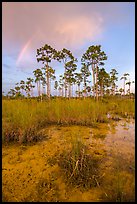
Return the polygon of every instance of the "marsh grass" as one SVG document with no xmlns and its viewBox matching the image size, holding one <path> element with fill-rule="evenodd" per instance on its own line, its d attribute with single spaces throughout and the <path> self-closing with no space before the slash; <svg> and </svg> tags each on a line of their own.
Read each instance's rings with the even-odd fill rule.
<svg viewBox="0 0 137 204">
<path fill-rule="evenodd" d="M 126 172 L 119 172 L 114 175 L 112 173 L 111 178 L 110 182 L 108 178 L 108 183 L 109 182 L 107 185 L 107 189 L 104 190 L 106 191 L 108 196 L 103 198 L 104 201 L 111 202 L 134 202 L 135 200 L 135 192 L 134 185 L 135 185 L 133 176 L 132 176 Z"/>
<path fill-rule="evenodd" d="M 49 179 L 43 178 L 41 178 L 38 183 L 36 188 L 37 194 L 37 202 L 57 202 L 59 197 L 59 190 L 58 186 L 55 181 Z"/>
<path fill-rule="evenodd" d="M 83 144 L 83 143 L 80 139 L 76 138 L 77 139 L 72 140 L 72 147 L 70 150 L 66 151 L 63 152 L 58 159 L 58 164 L 60 167 L 63 173 L 64 178 L 67 184 L 72 185 L 72 186 L 81 188 L 84 190 L 88 189 L 92 187 L 96 187 L 98 185 L 98 181 L 97 179 L 99 175 L 99 165 L 100 159 L 97 159 L 97 157 L 93 157 L 95 156 L 90 154 L 89 155 L 87 146 Z"/>
<path fill-rule="evenodd" d="M 107 175 L 107 178 L 103 178 L 106 179 L 102 181 L 103 185 L 103 187 L 108 196 L 103 197 L 103 201 L 104 200 L 108 202 L 134 202 L 135 200 L 135 175 L 134 168 L 131 166 L 134 166 L 133 164 L 131 165 L 131 162 L 126 160 L 127 159 L 123 159 L 123 157 L 119 156 L 114 159 L 116 159 L 113 165 L 113 168 L 110 174 Z M 132 169 L 128 168 L 131 167 L 132 167 Z"/>
<path fill-rule="evenodd" d="M 20 143 L 25 142 L 30 142 L 34 140 L 38 141 L 39 137 L 36 132 L 41 128 L 46 126 L 50 124 L 69 125 L 87 125 L 94 126 L 94 124 L 101 122 L 109 122 L 107 116 L 108 110 L 112 113 L 118 114 L 124 117 L 132 116 L 135 117 L 134 110 L 135 112 L 134 105 L 134 101 L 129 100 L 125 99 L 118 99 L 114 101 L 114 99 L 108 99 L 96 101 L 90 98 L 84 99 L 86 100 L 80 99 L 72 99 L 68 100 L 68 99 L 55 98 L 48 101 L 39 102 L 34 99 L 30 100 L 22 99 L 24 100 L 2 100 L 2 141 L 4 142 L 15 141 L 19 141 Z"/>
</svg>

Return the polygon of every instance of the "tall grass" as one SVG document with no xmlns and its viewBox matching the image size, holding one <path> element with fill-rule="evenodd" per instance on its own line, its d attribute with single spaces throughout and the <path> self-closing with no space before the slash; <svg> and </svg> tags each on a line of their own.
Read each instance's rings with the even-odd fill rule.
<svg viewBox="0 0 137 204">
<path fill-rule="evenodd" d="M 89 154 L 89 149 L 87 145 L 86 145 L 82 142 L 82 138 L 77 135 L 76 137 L 72 138 L 71 143 L 71 147 L 65 150 L 60 154 L 59 153 L 55 159 L 54 155 L 48 162 L 50 164 L 55 164 L 57 163 L 61 170 L 61 173 L 66 183 L 71 185 L 72 186 L 78 187 L 82 188 L 82 190 L 97 186 L 98 184 L 98 182 L 96 178 L 97 177 L 99 176 L 99 165 L 101 161 L 101 158 L 97 158 L 94 154 Z"/>
<path fill-rule="evenodd" d="M 59 124 L 68 125 L 72 124 L 81 125 L 92 125 L 96 122 L 108 122 L 107 116 L 108 110 L 116 114 L 120 114 L 121 116 L 130 115 L 134 116 L 134 101 L 118 99 L 120 100 L 110 100 L 105 99 L 101 101 L 95 101 L 90 98 L 84 99 L 86 100 L 80 99 L 61 99 L 57 98 L 47 101 L 39 102 L 35 100 L 2 100 L 2 137 L 3 141 L 18 140 L 20 143 L 28 141 L 37 140 L 38 138 L 37 133 L 38 129 L 49 124 Z"/>
<path fill-rule="evenodd" d="M 68 154 L 64 152 L 61 156 L 60 162 L 59 164 L 61 168 L 63 171 L 65 181 L 74 186 L 81 187 L 85 189 L 92 188 L 90 187 L 95 187 L 97 184 L 95 178 L 98 174 L 98 171 L 99 161 L 91 155 L 85 154 L 84 149 L 85 151 L 85 147 L 80 144 L 78 145 L 82 147 L 77 147 L 79 151 L 77 152 L 73 152 L 76 150 L 72 149 L 72 152 L 69 152 Z"/>
</svg>

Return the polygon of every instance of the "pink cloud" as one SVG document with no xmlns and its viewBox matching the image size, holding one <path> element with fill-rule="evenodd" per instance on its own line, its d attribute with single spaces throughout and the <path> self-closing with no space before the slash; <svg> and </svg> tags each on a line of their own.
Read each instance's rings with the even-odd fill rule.
<svg viewBox="0 0 137 204">
<path fill-rule="evenodd" d="M 36 59 L 36 49 L 42 46 L 46 43 L 49 44 L 57 49 L 61 49 L 65 47 L 74 51 L 85 44 L 88 41 L 92 43 L 94 40 L 98 40 L 101 36 L 101 39 L 107 23 L 115 22 L 120 21 L 122 15 L 122 21 L 126 21 L 126 16 L 123 15 L 122 10 L 122 4 L 102 2 L 99 3 L 93 2 L 31 2 L 2 2 L 2 43 L 3 49 L 7 55 L 13 53 L 13 47 L 16 52 L 17 58 L 17 64 L 23 60 L 28 62 L 31 57 L 34 62 Z"/>
<path fill-rule="evenodd" d="M 102 32 L 103 30 L 102 24 L 101 17 L 99 17 L 95 19 L 93 15 L 93 18 L 89 18 L 86 16 L 84 16 L 80 15 L 82 16 L 77 16 L 73 19 L 66 19 L 60 20 L 60 24 L 58 24 L 55 28 L 55 30 L 58 36 L 58 38 L 62 40 L 62 44 L 71 46 L 80 46 L 87 40 L 93 40 L 97 39 Z"/>
<path fill-rule="evenodd" d="M 90 39 L 88 40 L 94 39 L 98 33 L 102 32 L 101 23 L 99 20 L 100 17 L 95 18 L 94 12 L 91 12 L 91 15 L 85 12 L 86 11 L 82 12 L 84 4 L 76 3 L 69 3 L 71 2 L 65 3 L 45 3 L 28 3 L 30 2 L 25 3 L 15 2 L 10 3 L 5 1 L 2 5 L 3 6 L 2 31 L 3 39 L 3 43 L 4 47 L 10 47 L 8 43 L 13 44 L 21 48 L 32 35 L 37 32 L 42 33 L 42 35 L 37 37 L 37 41 L 43 41 L 44 38 L 45 44 L 49 42 L 54 44 L 56 43 L 61 45 L 69 45 L 74 43 L 74 48 L 77 43 L 83 43 L 85 38 L 85 40 Z"/>
</svg>

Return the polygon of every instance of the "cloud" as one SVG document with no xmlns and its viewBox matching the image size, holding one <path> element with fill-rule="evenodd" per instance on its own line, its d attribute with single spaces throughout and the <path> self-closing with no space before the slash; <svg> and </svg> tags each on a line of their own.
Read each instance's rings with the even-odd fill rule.
<svg viewBox="0 0 137 204">
<path fill-rule="evenodd" d="M 93 15 L 93 18 L 89 18 L 86 16 L 84 16 L 80 15 L 82 16 L 77 16 L 73 19 L 69 19 L 65 20 L 66 19 L 60 20 L 60 22 L 55 28 L 55 30 L 60 40 L 61 44 L 68 46 L 68 45 L 72 47 L 75 46 L 80 46 L 89 39 L 91 41 L 97 38 L 102 31 L 103 30 L 102 25 L 102 19 L 101 17 L 95 18 Z"/>
<path fill-rule="evenodd" d="M 36 41 L 40 43 L 41 42 L 50 43 L 57 46 L 57 47 L 68 46 L 74 47 L 78 45 L 78 43 L 82 44 L 87 40 L 92 40 L 98 36 L 102 31 L 102 23 L 101 21 L 102 17 L 96 14 L 92 10 L 91 4 L 89 4 L 91 9 L 90 15 L 83 10 L 83 4 L 71 3 L 70 2 L 66 3 L 33 3 L 21 3 L 15 2 L 11 3 L 7 2 L 2 4 L 3 8 L 2 28 L 3 42 L 3 47 L 7 48 L 7 52 L 13 52 L 12 47 L 16 45 L 17 51 L 20 51 L 25 44 L 27 40 L 31 38 L 34 33 L 38 33 Z M 86 7 L 89 5 L 87 3 Z"/>
<path fill-rule="evenodd" d="M 3 3 L 3 22 L 2 26 L 3 38 L 2 42 L 3 44 L 3 50 L 6 55 L 16 54 L 16 66 L 18 67 L 23 64 L 24 69 L 28 69 L 27 65 L 36 66 L 36 49 L 41 47 L 46 43 L 59 50 L 60 50 L 64 47 L 71 50 L 73 53 L 77 48 L 77 50 L 82 46 L 88 41 L 92 41 L 98 38 L 102 34 L 103 30 L 103 18 L 98 14 L 100 13 L 92 12 L 90 15 L 83 10 L 82 4 L 73 3 L 75 4 L 67 3 L 68 4 L 60 3 L 17 3 Z"/>
<path fill-rule="evenodd" d="M 60 40 L 60 44 L 61 43 L 68 39 L 68 42 L 74 41 L 81 38 L 94 39 L 102 30 L 102 26 L 109 22 L 111 23 L 120 23 L 127 22 L 128 10 L 125 11 L 124 9 L 127 4 L 128 3 L 104 2 L 46 2 L 2 2 L 2 25 L 3 41 L 4 45 L 8 45 L 9 41 L 11 43 L 15 42 L 19 46 L 20 43 L 24 43 L 27 39 L 31 38 L 32 35 L 38 31 L 44 33 L 45 41 L 52 40 L 50 41 Z"/>
<path fill-rule="evenodd" d="M 107 23 L 114 23 L 126 21 L 126 16 L 122 8 L 127 4 L 112 2 L 73 2 L 31 2 L 2 2 L 2 38 L 3 50 L 6 50 L 6 54 L 16 52 L 16 55 L 19 55 L 24 46 L 33 35 L 37 35 L 37 38 L 33 39 L 31 43 L 31 50 L 39 47 L 46 43 L 52 45 L 57 49 L 61 49 L 66 46 L 69 49 L 75 50 L 77 48 L 84 45 L 87 41 L 94 41 L 102 36 L 102 35 Z"/>
</svg>

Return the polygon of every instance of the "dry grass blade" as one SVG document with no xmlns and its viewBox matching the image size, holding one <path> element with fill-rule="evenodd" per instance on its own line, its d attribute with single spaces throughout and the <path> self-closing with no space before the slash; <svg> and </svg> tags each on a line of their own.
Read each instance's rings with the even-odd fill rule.
<svg viewBox="0 0 137 204">
<path fill-rule="evenodd" d="M 74 174 L 74 173 L 76 170 L 77 169 L 79 160 L 77 160 L 75 167 L 69 179 L 71 179 L 71 178 Z"/>
</svg>

